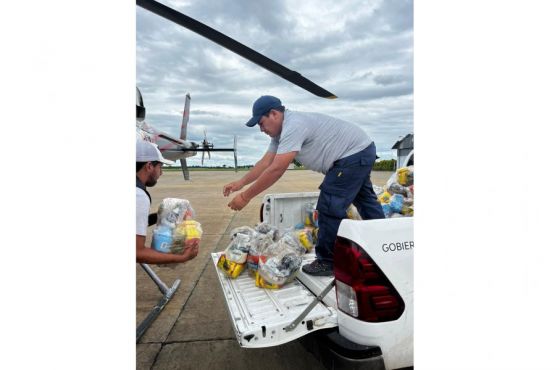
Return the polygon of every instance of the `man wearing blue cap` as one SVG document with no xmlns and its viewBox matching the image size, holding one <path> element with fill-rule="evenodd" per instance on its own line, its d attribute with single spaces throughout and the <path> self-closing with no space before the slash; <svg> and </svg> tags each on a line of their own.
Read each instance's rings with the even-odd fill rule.
<svg viewBox="0 0 560 370">
<path fill-rule="evenodd" d="M 224 196 L 242 189 L 245 185 L 252 184 L 248 189 L 236 195 L 228 205 L 231 209 L 240 210 L 246 206 L 251 199 L 274 184 L 283 174 L 295 158 L 307 168 L 325 174 L 325 178 L 319 188 L 321 190 L 317 205 L 319 230 L 317 244 L 315 248 L 316 260 L 302 268 L 305 273 L 318 276 L 328 276 L 333 274 L 333 255 L 334 243 L 341 220 L 346 217 L 346 210 L 352 203 L 356 206 L 363 219 L 373 219 L 384 218 L 384 214 L 371 184 L 370 175 L 376 156 L 375 145 L 365 132 L 356 125 L 324 114 L 292 111 L 286 109 L 278 98 L 266 95 L 259 98 L 253 103 L 252 117 L 245 125 L 252 127 L 258 124 L 261 131 L 272 138 L 266 153 L 248 173 L 239 180 L 225 185 L 223 190 Z"/>
</svg>

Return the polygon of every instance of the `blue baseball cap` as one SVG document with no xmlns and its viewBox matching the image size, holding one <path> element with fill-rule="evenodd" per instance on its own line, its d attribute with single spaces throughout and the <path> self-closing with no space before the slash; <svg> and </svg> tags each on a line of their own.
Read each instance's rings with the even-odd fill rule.
<svg viewBox="0 0 560 370">
<path fill-rule="evenodd" d="M 273 96 L 266 95 L 260 97 L 254 102 L 252 110 L 253 117 L 246 123 L 246 126 L 251 127 L 255 126 L 260 120 L 262 116 L 268 113 L 271 109 L 276 108 L 282 106 L 281 100 Z"/>
</svg>

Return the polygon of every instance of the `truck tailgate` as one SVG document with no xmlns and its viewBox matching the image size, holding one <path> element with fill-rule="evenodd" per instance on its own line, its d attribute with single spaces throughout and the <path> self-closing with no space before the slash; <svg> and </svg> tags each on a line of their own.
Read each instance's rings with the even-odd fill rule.
<svg viewBox="0 0 560 370">
<path fill-rule="evenodd" d="M 338 326 L 336 309 L 326 306 L 320 301 L 292 331 L 286 329 L 314 300 L 316 296 L 297 280 L 297 279 L 279 289 L 264 289 L 255 286 L 255 281 L 246 270 L 235 279 L 229 278 L 218 269 L 216 265 L 221 253 L 212 253 L 213 264 L 223 291 L 230 317 L 237 340 L 242 347 L 251 348 L 258 348 L 274 346 L 286 343 L 314 331 Z"/>
</svg>

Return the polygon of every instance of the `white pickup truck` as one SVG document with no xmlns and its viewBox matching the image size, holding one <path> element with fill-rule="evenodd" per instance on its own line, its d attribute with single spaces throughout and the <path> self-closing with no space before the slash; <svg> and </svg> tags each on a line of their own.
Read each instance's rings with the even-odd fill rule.
<svg viewBox="0 0 560 370">
<path fill-rule="evenodd" d="M 294 281 L 277 290 L 263 289 L 255 286 L 255 282 L 245 270 L 237 279 L 231 279 L 216 269 L 239 345 L 246 348 L 259 348 L 279 345 L 297 339 L 329 369 L 349 368 L 356 369 L 392 369 L 413 368 L 413 248 L 413 217 L 361 221 L 346 219 L 340 225 L 335 246 L 334 277 L 315 277 L 306 274 L 300 270 Z M 302 205 L 317 200 L 319 192 L 271 194 L 264 196 L 261 219 L 283 230 L 302 221 Z M 315 257 L 312 252 L 305 255 L 303 265 L 311 262 Z M 215 267 L 221 253 L 213 253 Z M 405 164 L 413 163 L 412 152 Z"/>
</svg>

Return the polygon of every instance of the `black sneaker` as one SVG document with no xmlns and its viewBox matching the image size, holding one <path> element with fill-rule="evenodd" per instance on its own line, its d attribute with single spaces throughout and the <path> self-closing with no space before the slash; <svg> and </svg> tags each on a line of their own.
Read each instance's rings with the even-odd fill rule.
<svg viewBox="0 0 560 370">
<path fill-rule="evenodd" d="M 333 270 L 332 265 L 324 262 L 320 262 L 320 261 L 316 259 L 311 263 L 303 266 L 302 269 L 304 273 L 314 276 L 332 276 L 333 274 Z"/>
</svg>

